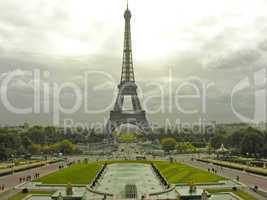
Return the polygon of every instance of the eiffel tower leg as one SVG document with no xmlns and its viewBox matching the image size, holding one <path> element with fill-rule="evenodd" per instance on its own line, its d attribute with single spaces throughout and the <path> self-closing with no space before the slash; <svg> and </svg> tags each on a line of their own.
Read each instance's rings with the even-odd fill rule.
<svg viewBox="0 0 267 200">
<path fill-rule="evenodd" d="M 133 106 L 133 110 L 138 111 L 136 110 L 141 110 L 142 109 L 141 106 L 139 99 L 137 95 L 134 95 L 131 97 Z"/>
<path fill-rule="evenodd" d="M 139 126 L 139 127 L 143 132 L 145 135 L 152 133 L 152 131 L 148 121 L 146 120 L 148 119 L 144 119 Z"/>
<path fill-rule="evenodd" d="M 124 96 L 122 95 L 118 95 L 116 101 L 114 109 L 116 111 L 121 111 L 122 109 L 123 104 L 124 100 Z"/>
<path fill-rule="evenodd" d="M 105 127 L 104 133 L 110 136 L 112 136 L 112 132 L 117 128 L 113 125 L 115 124 L 109 119 L 106 124 Z"/>
</svg>

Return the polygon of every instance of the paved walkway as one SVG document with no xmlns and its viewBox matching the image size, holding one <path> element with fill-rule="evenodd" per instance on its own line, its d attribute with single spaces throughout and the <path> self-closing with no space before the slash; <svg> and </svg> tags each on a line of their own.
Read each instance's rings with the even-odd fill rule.
<svg viewBox="0 0 267 200">
<path fill-rule="evenodd" d="M 0 193 L 0 199 L 3 200 L 8 200 L 13 196 L 19 192 L 19 190 L 13 189 L 6 191 L 2 193 Z"/>
<path fill-rule="evenodd" d="M 263 177 L 238 170 L 227 168 L 223 168 L 221 171 L 221 167 L 215 165 L 204 163 L 197 161 L 186 161 L 186 163 L 197 167 L 203 168 L 206 170 L 208 170 L 208 168 L 213 168 L 217 169 L 218 173 L 218 175 L 221 175 L 231 179 L 235 180 L 238 175 L 240 178 L 240 182 L 248 186 L 249 187 L 253 187 L 256 185 L 260 188 L 266 191 L 267 191 L 267 181 L 265 177 Z"/>
<path fill-rule="evenodd" d="M 253 196 L 258 200 L 266 200 L 266 198 L 261 196 L 253 191 L 246 187 L 247 188 L 242 188 L 243 191 Z"/>
<path fill-rule="evenodd" d="M 234 180 L 235 180 L 238 175 L 240 178 L 240 183 L 244 184 L 244 185 L 249 187 L 253 187 L 256 185 L 260 188 L 266 191 L 267 191 L 267 181 L 265 177 L 258 176 L 256 175 L 250 174 L 246 172 L 241 171 L 228 168 L 222 168 L 221 170 L 221 167 L 210 164 L 205 163 L 197 161 L 193 161 L 189 160 L 185 159 L 187 160 L 184 160 L 184 163 L 192 166 L 206 170 L 213 168 L 218 170 L 218 175 Z M 260 196 L 256 193 L 252 191 L 247 189 L 248 188 L 243 188 L 244 190 L 248 192 L 255 197 L 260 200 L 264 200 L 266 199 Z"/>
<path fill-rule="evenodd" d="M 19 179 L 21 177 L 31 176 L 33 177 L 35 173 L 39 173 L 41 177 L 46 175 L 54 171 L 57 171 L 59 167 L 60 163 L 56 163 L 52 164 L 29 170 L 16 173 L 12 175 L 8 175 L 6 176 L 0 177 L 0 185 L 4 184 L 5 186 L 5 192 L 0 193 L 0 198 L 1 200 L 5 200 L 17 193 L 18 191 L 14 189 L 15 187 L 16 186 L 20 184 Z"/>
</svg>

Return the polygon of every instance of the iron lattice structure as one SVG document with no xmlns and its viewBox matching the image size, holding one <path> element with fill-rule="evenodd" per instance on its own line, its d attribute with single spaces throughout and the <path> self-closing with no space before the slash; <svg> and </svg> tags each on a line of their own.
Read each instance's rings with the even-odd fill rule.
<svg viewBox="0 0 267 200">
<path fill-rule="evenodd" d="M 133 65 L 132 49 L 131 32 L 131 18 L 132 16 L 127 4 L 127 8 L 124 14 L 125 23 L 124 42 L 123 57 L 121 78 L 120 83 L 118 86 L 119 91 L 117 97 L 114 108 L 110 113 L 110 117 L 108 122 L 106 126 L 106 131 L 110 134 L 118 127 L 123 124 L 130 124 L 134 125 L 138 127 L 145 133 L 150 133 L 150 127 L 146 117 L 146 112 L 142 109 L 140 101 L 137 94 L 137 86 L 135 82 L 135 79 Z M 132 105 L 132 110 L 123 111 L 123 107 L 125 96 L 130 96 L 131 101 Z"/>
</svg>

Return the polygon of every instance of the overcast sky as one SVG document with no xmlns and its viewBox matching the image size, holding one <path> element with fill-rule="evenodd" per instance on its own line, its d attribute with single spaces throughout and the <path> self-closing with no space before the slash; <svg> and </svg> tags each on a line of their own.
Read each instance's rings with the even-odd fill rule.
<svg viewBox="0 0 267 200">
<path fill-rule="evenodd" d="M 141 87 L 140 98 L 144 100 L 147 96 L 159 93 L 158 89 L 147 85 L 150 83 L 159 83 L 167 90 L 170 83 L 175 88 L 188 79 L 194 77 L 206 83 L 213 83 L 206 96 L 208 100 L 205 118 L 222 122 L 230 122 L 239 121 L 232 111 L 230 105 L 230 95 L 233 88 L 239 81 L 247 77 L 251 77 L 259 69 L 266 68 L 267 54 L 267 0 L 261 0 L 167 0 L 130 0 L 129 4 L 132 15 L 132 31 L 134 66 L 137 84 Z M 34 82 L 31 77 L 27 76 L 27 71 L 38 69 L 45 73 L 49 71 L 50 77 L 41 81 L 52 83 L 57 82 L 58 84 L 71 81 L 82 86 L 82 76 L 87 71 L 98 70 L 110 74 L 114 80 L 119 81 L 121 69 L 124 25 L 123 13 L 126 7 L 125 0 L 46 0 L 0 0 L 0 83 L 11 73 L 15 71 L 21 74 L 9 86 L 8 95 L 11 100 L 12 104 L 22 108 L 32 106 L 33 102 L 32 86 Z M 100 109 L 110 104 L 117 86 L 107 78 L 95 76 L 90 78 L 89 99 L 89 108 Z M 10 113 L 1 102 L 0 107 L 0 124 L 17 124 L 26 121 L 33 123 L 51 124 L 52 111 L 48 113 L 21 115 Z M 237 109 L 244 115 L 249 116 L 253 115 L 254 105 L 253 88 L 248 88 L 238 93 L 235 98 Z M 173 120 L 177 118 L 187 121 L 195 121 L 203 114 L 199 113 L 183 115 L 174 109 L 170 111 L 158 112 L 149 115 L 149 120 L 161 122 L 168 118 Z M 108 116 L 108 111 L 97 114 L 85 114 L 82 108 L 68 117 L 84 122 L 92 122 L 102 120 Z M 71 91 L 66 91 L 60 98 L 64 106 L 71 106 L 74 101 Z M 188 100 L 182 105 L 186 108 L 200 109 L 200 102 L 196 100 Z M 145 106 L 158 108 L 161 99 L 155 98 Z M 55 98 L 51 96 L 41 95 L 41 103 Z M 170 102 L 166 100 L 163 105 L 169 106 Z M 191 94 L 189 90 L 185 90 L 184 93 Z M 166 93 L 163 98 L 168 99 Z M 171 73 L 173 78 L 168 78 Z"/>
</svg>

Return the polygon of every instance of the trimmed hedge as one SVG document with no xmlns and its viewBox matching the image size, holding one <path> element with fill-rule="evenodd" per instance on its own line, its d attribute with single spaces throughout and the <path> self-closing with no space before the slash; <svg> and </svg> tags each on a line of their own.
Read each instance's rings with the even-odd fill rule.
<svg viewBox="0 0 267 200">
<path fill-rule="evenodd" d="M 238 164 L 226 162 L 224 161 L 220 161 L 208 159 L 196 159 L 199 161 L 207 163 L 212 163 L 212 164 L 233 169 L 244 171 L 255 174 L 265 176 L 267 176 L 267 170 L 265 169 L 261 169 L 250 167 L 249 168 L 246 166 Z"/>
<path fill-rule="evenodd" d="M 23 166 L 18 167 L 14 167 L 14 171 L 12 168 L 10 168 L 6 170 L 1 170 L 0 173 L 0 177 L 2 176 L 9 175 L 13 173 L 13 171 L 15 172 L 19 172 L 27 170 L 36 168 L 41 167 L 47 164 L 51 164 L 62 161 L 61 159 L 59 160 L 53 160 L 46 162 L 42 163 L 44 162 L 35 163 Z"/>
</svg>

